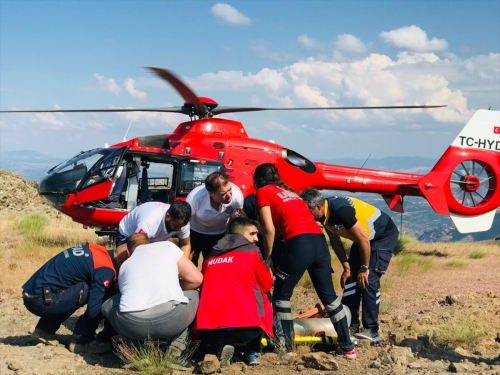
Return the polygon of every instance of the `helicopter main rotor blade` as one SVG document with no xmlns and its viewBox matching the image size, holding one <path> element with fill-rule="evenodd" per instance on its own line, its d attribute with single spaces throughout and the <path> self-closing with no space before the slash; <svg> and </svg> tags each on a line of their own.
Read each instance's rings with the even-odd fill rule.
<svg viewBox="0 0 500 375">
<path fill-rule="evenodd" d="M 171 72 L 165 69 L 153 67 L 146 67 L 148 69 L 162 78 L 172 85 L 176 90 L 184 99 L 186 101 L 190 103 L 194 106 L 199 117 L 203 117 L 207 114 L 208 110 L 205 106 L 199 99 L 193 91 L 182 81 L 175 75 Z"/>
<path fill-rule="evenodd" d="M 65 113 L 104 112 L 160 112 L 179 113 L 183 113 L 182 107 L 166 107 L 162 108 L 161 107 L 157 108 L 137 108 L 139 109 L 128 108 L 120 109 L 122 108 L 110 109 L 78 109 L 74 110 L 72 109 L 38 110 L 0 110 L 0 113 L 61 113 Z"/>
<path fill-rule="evenodd" d="M 446 105 L 422 105 L 418 106 L 412 105 L 414 106 L 367 106 L 345 107 L 313 107 L 283 108 L 279 108 L 251 107 L 227 107 L 221 106 L 216 108 L 211 112 L 215 115 L 226 113 L 246 112 L 265 111 L 274 110 L 279 111 L 302 110 L 343 110 L 364 109 L 368 110 L 383 109 L 414 109 L 437 108 L 446 107 Z"/>
</svg>

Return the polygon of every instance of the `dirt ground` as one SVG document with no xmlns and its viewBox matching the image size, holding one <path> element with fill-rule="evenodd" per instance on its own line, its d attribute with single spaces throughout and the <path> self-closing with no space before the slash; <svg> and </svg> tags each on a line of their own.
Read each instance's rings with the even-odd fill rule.
<svg viewBox="0 0 500 375">
<path fill-rule="evenodd" d="M 388 343 L 384 346 L 375 347 L 361 342 L 357 349 L 358 359 L 353 361 L 331 357 L 335 362 L 328 361 L 322 370 L 314 368 L 321 365 L 304 360 L 310 352 L 332 351 L 334 347 L 303 347 L 298 350 L 299 354 L 292 359 L 281 357 L 273 353 L 265 353 L 261 367 L 252 368 L 239 361 L 224 369 L 225 374 L 249 373 L 258 374 L 324 374 L 332 372 L 340 374 L 436 374 L 452 372 L 487 374 L 500 374 L 500 275 L 495 271 L 500 265 L 500 247 L 499 251 L 457 270 L 437 269 L 420 274 L 399 275 L 389 272 L 385 277 L 390 278 L 392 287 L 382 298 L 391 299 L 392 311 L 381 314 L 381 333 Z M 0 374 L 127 374 L 133 371 L 121 369 L 122 364 L 115 354 L 97 355 L 74 355 L 66 349 L 76 316 L 67 321 L 58 333 L 60 345 L 54 347 L 31 343 L 29 333 L 38 320 L 24 308 L 21 297 L 5 297 L 0 298 Z M 460 329 L 455 320 L 463 317 L 469 317 L 484 329 L 484 334 L 475 344 L 449 349 L 434 344 L 433 332 L 449 322 L 450 326 Z M 453 293 L 458 300 L 450 305 L 444 299 Z"/>
<path fill-rule="evenodd" d="M 446 266 L 447 258 L 440 255 L 441 251 L 428 251 L 433 245 L 427 245 L 421 252 L 428 255 L 434 265 L 429 269 L 419 269 L 415 263 L 406 273 L 397 259 L 392 261 L 387 275 L 383 277 L 382 299 L 383 311 L 380 315 L 381 335 L 387 342 L 382 346 L 374 346 L 361 342 L 357 349 L 358 358 L 353 361 L 322 355 L 333 350 L 331 346 L 299 347 L 295 358 L 283 357 L 271 352 L 264 354 L 261 366 L 254 368 L 246 366 L 241 360 L 220 371 L 226 374 L 278 374 L 282 375 L 305 374 L 445 374 L 450 372 L 500 375 L 500 243 L 496 242 L 481 247 L 485 250 L 485 256 L 478 259 L 469 259 L 460 267 Z M 71 317 L 58 332 L 59 345 L 53 346 L 31 343 L 30 334 L 38 319 L 28 312 L 22 303 L 20 286 L 31 274 L 27 274 L 23 280 L 10 279 L 11 275 L 2 275 L 2 280 L 8 280 L 13 285 L 0 287 L 0 375 L 57 374 L 133 374 L 134 371 L 122 369 L 123 364 L 114 353 L 102 355 L 87 354 L 83 355 L 73 354 L 66 349 L 78 313 Z M 26 183 L 15 176 L 0 173 L 0 211 L 17 212 L 50 211 L 49 207 L 42 205 L 31 183 Z M 292 302 L 297 314 L 313 307 L 317 300 L 314 291 L 301 287 L 296 289 Z M 443 342 L 446 330 L 454 332 L 464 330 L 472 339 L 459 343 L 448 342 L 448 348 Z M 10 233 L 0 241 L 0 255 L 5 254 L 16 246 L 14 233 Z M 13 205 L 10 198 L 8 206 L 5 196 L 15 193 L 18 204 Z M 453 253 L 454 244 L 447 244 L 449 253 Z M 198 367 L 186 373 L 202 373 Z M 30 195 L 35 194 L 32 198 L 23 197 L 20 192 Z M 6 257 L 1 257 L 3 263 L 7 261 Z M 455 297 L 446 300 L 451 294 Z M 24 188 L 16 185 L 23 184 Z"/>
</svg>

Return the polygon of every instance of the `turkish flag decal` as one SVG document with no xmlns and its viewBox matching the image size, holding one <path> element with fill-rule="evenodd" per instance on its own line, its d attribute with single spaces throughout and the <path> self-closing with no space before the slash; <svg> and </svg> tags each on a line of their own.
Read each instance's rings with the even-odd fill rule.
<svg viewBox="0 0 500 375">
<path fill-rule="evenodd" d="M 494 127 L 494 134 L 500 134 L 500 127 Z"/>
</svg>

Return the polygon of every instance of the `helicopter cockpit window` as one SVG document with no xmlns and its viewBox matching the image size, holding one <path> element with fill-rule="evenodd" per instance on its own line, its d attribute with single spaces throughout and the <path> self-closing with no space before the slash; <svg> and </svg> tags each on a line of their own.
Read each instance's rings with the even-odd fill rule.
<svg viewBox="0 0 500 375">
<path fill-rule="evenodd" d="M 220 171 L 223 172 L 224 170 L 223 166 L 218 164 L 206 163 L 202 164 L 202 163 L 196 160 L 191 162 L 183 162 L 182 164 L 181 181 L 180 194 L 188 194 L 192 190 L 197 187 L 204 184 L 206 177 L 211 173 Z"/>
<path fill-rule="evenodd" d="M 285 161 L 292 165 L 298 167 L 305 172 L 310 173 L 314 173 L 316 170 L 316 166 L 309 160 L 303 156 L 294 151 L 288 149 L 282 148 L 282 156 Z"/>
<path fill-rule="evenodd" d="M 48 172 L 48 176 L 43 179 L 40 184 L 40 193 L 54 193 L 64 191 L 73 191 L 80 185 L 81 181 L 87 174 L 90 168 L 92 168 L 95 163 L 102 158 L 104 154 L 108 154 L 112 150 L 102 149 L 94 149 L 79 154 L 60 164 Z"/>
<path fill-rule="evenodd" d="M 84 189 L 94 185 L 97 183 L 113 179 L 115 176 L 119 178 L 119 174 L 123 172 L 123 166 L 119 164 L 125 148 L 109 148 L 97 150 L 100 151 L 85 160 L 87 167 L 90 171 L 86 179 L 83 183 L 82 188 Z"/>
</svg>

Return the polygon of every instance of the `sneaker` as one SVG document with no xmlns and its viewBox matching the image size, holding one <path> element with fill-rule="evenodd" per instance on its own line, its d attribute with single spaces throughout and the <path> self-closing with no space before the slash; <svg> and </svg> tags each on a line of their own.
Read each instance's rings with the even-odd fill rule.
<svg viewBox="0 0 500 375">
<path fill-rule="evenodd" d="M 350 328 L 349 328 L 351 337 L 352 336 L 355 335 L 355 334 L 360 332 L 360 324 L 358 323 L 354 323 L 356 324 L 351 324 Z"/>
<path fill-rule="evenodd" d="M 230 366 L 232 357 L 233 357 L 235 349 L 232 345 L 226 345 L 221 349 L 219 357 L 220 365 L 222 367 Z"/>
<path fill-rule="evenodd" d="M 350 339 L 352 343 L 356 346 L 360 345 L 359 344 L 359 340 L 356 337 L 352 336 L 350 336 Z"/>
<path fill-rule="evenodd" d="M 356 358 L 356 353 L 355 349 L 353 349 L 350 351 L 345 351 L 341 348 L 339 347 L 336 352 L 335 354 L 336 356 L 351 360 L 357 359 Z"/>
<path fill-rule="evenodd" d="M 36 342 L 40 342 L 45 344 L 48 345 L 58 345 L 58 340 L 56 335 L 54 334 L 50 334 L 38 328 L 35 328 L 35 329 L 31 335 L 31 339 Z"/>
<path fill-rule="evenodd" d="M 100 354 L 108 352 L 113 349 L 113 344 L 110 342 L 104 342 L 98 338 L 90 342 L 85 344 L 81 344 L 73 342 L 70 342 L 69 346 L 69 350 L 75 354 L 82 353 Z"/>
<path fill-rule="evenodd" d="M 188 359 L 181 359 L 179 358 L 176 362 L 171 364 L 170 367 L 173 370 L 183 371 L 187 371 L 190 369 L 194 367 L 192 361 Z"/>
<path fill-rule="evenodd" d="M 256 352 L 252 352 L 247 355 L 247 364 L 250 366 L 256 366 L 260 365 L 261 355 L 261 354 Z"/>
<path fill-rule="evenodd" d="M 365 331 L 359 332 L 354 335 L 356 338 L 361 339 L 369 340 L 377 344 L 383 342 L 383 339 L 379 336 L 377 332 L 374 331 L 369 329 L 366 329 Z"/>
</svg>

